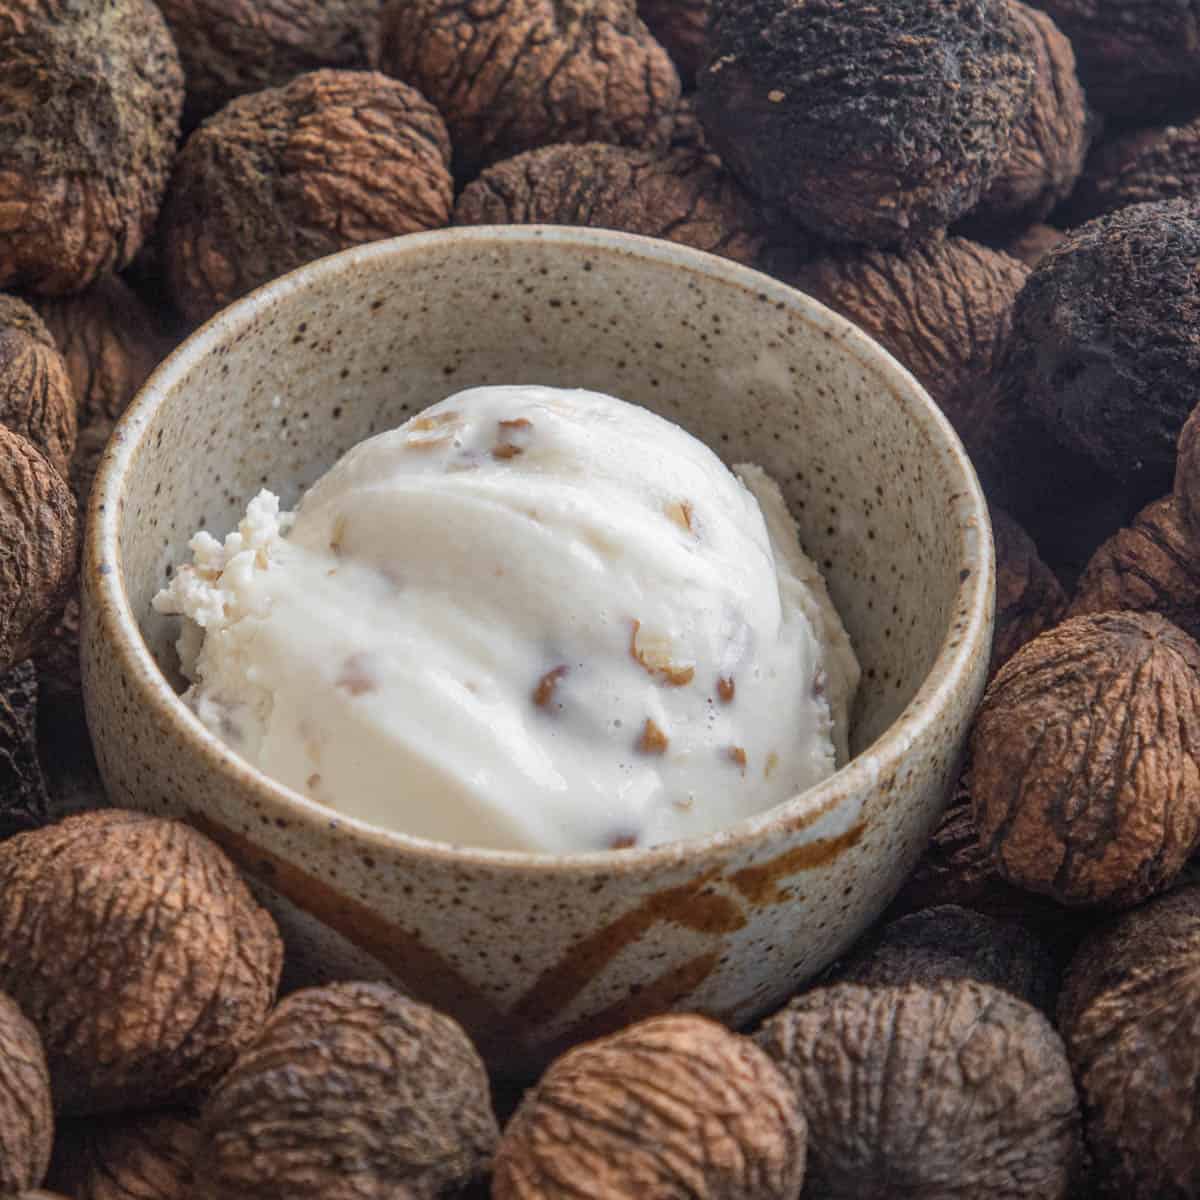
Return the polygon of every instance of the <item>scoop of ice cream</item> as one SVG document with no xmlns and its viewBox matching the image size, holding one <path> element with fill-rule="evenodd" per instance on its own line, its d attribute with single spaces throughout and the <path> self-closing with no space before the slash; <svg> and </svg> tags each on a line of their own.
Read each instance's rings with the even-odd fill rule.
<svg viewBox="0 0 1200 1200">
<path fill-rule="evenodd" d="M 740 467 L 738 480 L 703 443 L 647 410 L 598 393 L 531 387 L 487 387 L 462 392 L 352 449 L 304 495 L 295 514 L 280 514 L 277 498 L 263 491 L 223 545 L 203 532 L 192 539 L 193 560 L 154 601 L 157 610 L 186 617 L 179 647 L 184 673 L 194 682 L 185 697 L 204 724 L 267 775 L 342 813 L 416 836 L 457 844 L 558 853 L 658 843 L 717 830 L 790 797 L 827 777 L 846 756 L 848 710 L 860 675 L 856 659 L 818 571 L 804 554 L 777 486 L 755 467 Z"/>
</svg>

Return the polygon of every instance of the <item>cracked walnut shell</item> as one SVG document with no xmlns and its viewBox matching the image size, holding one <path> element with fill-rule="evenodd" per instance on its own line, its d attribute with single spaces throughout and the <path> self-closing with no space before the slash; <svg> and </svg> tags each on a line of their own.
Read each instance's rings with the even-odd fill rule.
<svg viewBox="0 0 1200 1200">
<path fill-rule="evenodd" d="M 1177 889 L 1123 916 L 1118 922 L 1093 934 L 1081 947 L 1067 973 L 1059 1002 L 1059 1021 L 1081 1093 L 1087 1139 L 1098 1177 L 1108 1184 L 1103 1194 L 1146 1200 L 1200 1195 L 1200 1141 L 1197 1137 L 1197 1090 L 1200 1085 L 1200 887 L 1193 885 Z"/>
<path fill-rule="evenodd" d="M 149 0 L 5 0 L 0 5 L 0 265 L 0 284 L 53 294 L 81 289 L 107 271 L 120 269 L 131 261 L 153 226 L 171 169 L 183 93 L 183 75 L 175 47 L 157 6 Z"/>
<path fill-rule="evenodd" d="M 885 5 L 864 5 L 842 0 L 713 0 L 709 18 L 709 62 L 698 78 L 697 107 L 714 149 L 733 173 L 760 199 L 785 211 L 819 238 L 885 246 L 914 242 L 953 223 L 971 209 L 1000 170 L 1032 99 L 1033 72 L 1023 31 L 1004 0 L 897 0 Z"/>
<path fill-rule="evenodd" d="M 98 1113 L 197 1098 L 229 1068 L 237 1054 L 257 1033 L 274 998 L 282 961 L 282 945 L 270 916 L 258 906 L 230 862 L 214 844 L 185 824 L 113 808 L 80 814 L 0 843 L 0 988 L 11 993 L 42 1034 L 51 1073 L 56 1107 L 61 1114 Z"/>
<path fill-rule="evenodd" d="M 10 998 L 0 992 L 0 1194 L 34 1188 L 42 1182 L 50 1157 L 54 1128 L 49 1079 L 44 1052 L 36 1030 Z"/>
<path fill-rule="evenodd" d="M 455 209 L 455 225 L 549 223 L 614 229 L 673 241 L 750 264 L 763 248 L 764 232 L 752 202 L 712 157 L 684 150 L 668 155 L 596 143 L 582 146 L 567 144 L 535 150 L 491 166 L 463 190 Z"/>
<path fill-rule="evenodd" d="M 201 1146 L 196 1169 L 194 1200 L 361 1200 L 431 1200 L 454 1193 L 487 1172 L 498 1135 L 485 1068 L 470 1040 L 455 1021 L 381 984 L 353 982 L 297 991 L 281 1002 L 260 1033 L 210 1095 L 203 1112 Z"/>
<path fill-rule="evenodd" d="M 808 1192 L 825 1200 L 891 1200 L 900 1195 L 940 1200 L 1062 1200 L 1075 1173 L 1078 1155 L 1078 1105 L 1062 1042 L 1047 1019 L 1033 1007 L 999 989 L 969 979 L 892 987 L 863 987 L 849 983 L 819 988 L 798 997 L 764 1024 L 754 1039 L 778 1064 L 795 1091 L 808 1123 L 810 1138 Z"/>
<path fill-rule="evenodd" d="M 574 1048 L 556 1060 L 524 1099 L 505 1131 L 496 1160 L 493 1200 L 541 1200 L 545 1197 L 580 1198 L 651 1196 L 683 1200 L 795 1200 L 799 1195 L 805 1171 L 806 1128 L 794 1095 L 772 1061 L 749 1040 L 708 1019 L 691 1015 L 670 1015 L 644 1020 L 610 1036 Z"/>
<path fill-rule="evenodd" d="M 190 129 L 239 95 L 284 85 L 297 75 L 323 68 L 360 69 L 378 66 L 380 0 L 159 0 L 159 5 L 177 45 L 187 81 L 183 123 Z"/>
<path fill-rule="evenodd" d="M 554 144 L 600 142 L 656 149 L 666 145 L 680 94 L 680 79 L 666 51 L 653 39 L 637 14 L 634 0 L 509 0 L 464 8 L 441 0 L 390 0 L 384 6 L 382 63 L 386 71 L 418 88 L 445 116 L 454 150 L 456 172 L 469 180 L 487 165 L 528 150 Z"/>
<path fill-rule="evenodd" d="M 1164 888 L 1182 869 L 1200 838 L 1200 645 L 1159 615 L 1118 612 L 1074 617 L 1030 642 L 1005 664 L 989 686 L 976 719 L 971 742 L 973 807 L 981 838 L 1002 875 L 1014 883 L 1068 905 L 1130 906 Z"/>
<path fill-rule="evenodd" d="M 442 227 L 449 222 L 453 196 L 449 170 L 450 146 L 444 122 L 433 106 L 411 87 L 374 72 L 324 71 L 299 76 L 286 86 L 237 98 L 192 134 L 180 154 L 162 220 L 169 285 L 175 305 L 192 320 L 201 321 L 255 287 L 319 257 L 373 240 Z"/>
</svg>

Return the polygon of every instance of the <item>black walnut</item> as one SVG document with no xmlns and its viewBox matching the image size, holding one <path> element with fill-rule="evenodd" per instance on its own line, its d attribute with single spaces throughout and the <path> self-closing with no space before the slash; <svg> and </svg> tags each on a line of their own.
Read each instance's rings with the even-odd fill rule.
<svg viewBox="0 0 1200 1200">
<path fill-rule="evenodd" d="M 188 130 L 238 96 L 286 84 L 297 75 L 323 68 L 360 69 L 378 66 L 381 0 L 159 0 L 159 5 L 177 45 L 187 81 L 183 121 Z"/>
<path fill-rule="evenodd" d="M 546 223 L 607 228 L 666 239 L 752 264 L 763 247 L 765 230 L 750 199 L 713 157 L 683 150 L 667 155 L 595 143 L 586 145 L 559 145 L 532 151 L 491 166 L 461 192 L 453 217 L 457 225 Z"/>
<path fill-rule="evenodd" d="M 275 997 L 283 950 L 272 919 L 254 900 L 232 865 L 212 842 L 182 823 L 114 809 L 79 814 L 0 844 L 0 986 L 14 997 L 39 1030 L 47 1050 L 57 1111 L 65 1115 L 102 1113 L 196 1099 L 222 1075 L 259 1030 Z"/>
<path fill-rule="evenodd" d="M 1179 516 L 1192 540 L 1200 542 L 1200 406 L 1191 413 L 1180 434 L 1173 490 Z"/>
<path fill-rule="evenodd" d="M 342 983 L 295 992 L 279 1004 L 260 1034 L 213 1091 L 203 1111 L 201 1147 L 196 1170 L 195 1200 L 350 1200 L 430 1200 L 452 1194 L 487 1173 L 498 1136 L 485 1067 L 459 1024 L 379 983 Z"/>
<path fill-rule="evenodd" d="M 1097 1177 L 1106 1183 L 1100 1194 L 1142 1200 L 1200 1195 L 1200 1113 L 1195 1100 L 1200 1083 L 1200 886 L 1181 887 L 1124 916 L 1086 941 L 1068 970 L 1059 1001 L 1059 1021 L 1080 1091 L 1085 1117 L 1085 1130 Z"/>
<path fill-rule="evenodd" d="M 154 224 L 171 169 L 183 96 L 183 77 L 177 51 L 156 4 L 147 0 L 9 0 L 0 5 L 0 190 L 4 221 L 0 242 L 0 284 L 53 294 L 82 289 L 105 272 L 121 269 L 131 261 Z"/>
<path fill-rule="evenodd" d="M 489 164 L 539 147 L 560 143 L 603 142 L 657 149 L 667 143 L 680 93 L 680 80 L 671 60 L 637 15 L 634 0 L 569 0 L 507 0 L 467 16 L 448 0 L 388 0 L 384 7 L 383 69 L 418 88 L 445 116 L 454 149 L 456 174 L 468 180 Z"/>
<path fill-rule="evenodd" d="M 27 661 L 16 666 L 0 677 L 0 839 L 43 825 L 48 819 L 49 799 L 39 759 L 37 728 L 38 700 L 38 677 L 33 663 Z"/>
<path fill-rule="evenodd" d="M 1058 622 L 1066 609 L 1067 597 L 1056 576 L 1041 559 L 1033 541 L 1017 522 L 1002 510 L 992 506 L 990 513 L 996 560 L 996 588 L 995 621 L 989 676 L 993 676 L 1002 664 L 1031 639 Z"/>
<path fill-rule="evenodd" d="M 807 1191 L 826 1200 L 893 1200 L 898 1196 L 919 1196 L 924 1200 L 1062 1200 L 1075 1173 L 1078 1159 L 1078 1104 L 1063 1045 L 1049 1021 L 1037 1009 L 1004 991 L 969 979 L 892 987 L 843 984 L 818 988 L 798 997 L 761 1027 L 755 1040 L 777 1062 L 795 1090 L 808 1123 L 810 1143 Z"/>
<path fill-rule="evenodd" d="M 1032 225 L 1001 241 L 997 247 L 1025 264 L 1029 268 L 1036 266 L 1046 254 L 1061 242 L 1066 235 L 1063 231 L 1049 224 L 1039 223 Z"/>
<path fill-rule="evenodd" d="M 253 288 L 314 259 L 364 242 L 442 227 L 449 222 L 453 196 L 449 170 L 450 146 L 443 119 L 415 89 L 377 73 L 325 70 L 300 76 L 285 86 L 237 98 L 194 132 L 181 150 L 163 216 L 167 274 L 174 304 L 192 320 L 201 321 Z"/>
<path fill-rule="evenodd" d="M 506 1129 L 497 1154 L 493 1200 L 541 1200 L 545 1197 L 686 1197 L 703 1200 L 797 1200 L 805 1173 L 806 1129 L 796 1098 L 776 1066 L 753 1042 L 697 1015 L 668 1015 L 639 1022 L 613 1035 L 574 1048 L 556 1060 L 526 1096 Z"/>
<path fill-rule="evenodd" d="M 46 1059 L 36 1029 L 7 995 L 0 993 L 0 1194 L 34 1188 L 42 1182 L 49 1162 L 54 1132 L 54 1121 Z"/>
<path fill-rule="evenodd" d="M 638 13 L 656 40 L 665 48 L 675 64 L 684 87 L 691 88 L 707 57 L 707 29 L 709 0 L 638 0 Z"/>
<path fill-rule="evenodd" d="M 787 212 L 820 238 L 885 245 L 911 242 L 948 226 L 971 209 L 1000 170 L 1017 129 L 1029 110 L 1034 70 L 1020 26 L 1005 0 L 903 0 L 875 7 L 836 0 L 712 0 L 709 23 L 710 59 L 698 78 L 698 109 L 712 144 L 729 169 L 763 200 Z"/>
<path fill-rule="evenodd" d="M 1074 617 L 1032 640 L 1002 667 L 987 689 L 971 735 L 972 793 L 978 831 L 1001 874 L 1015 884 L 1068 905 L 1121 907 L 1135 904 L 1167 886 L 1183 868 L 1200 838 L 1200 646 L 1173 624 L 1157 614 L 1117 612 Z"/>
</svg>

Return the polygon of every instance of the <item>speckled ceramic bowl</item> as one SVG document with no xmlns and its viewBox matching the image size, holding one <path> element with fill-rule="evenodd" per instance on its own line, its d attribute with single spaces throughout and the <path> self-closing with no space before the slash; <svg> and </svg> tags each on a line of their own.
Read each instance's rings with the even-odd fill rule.
<svg viewBox="0 0 1200 1200">
<path fill-rule="evenodd" d="M 499 1070 L 522 1073 L 565 1044 L 675 1005 L 741 1023 L 776 1004 L 845 948 L 883 908 L 908 873 L 943 807 L 984 678 L 992 628 L 992 550 L 984 500 L 955 434 L 914 380 L 867 337 L 802 294 L 734 264 L 678 246 L 599 230 L 467 228 L 376 243 L 311 264 L 234 305 L 193 336 L 150 380 L 118 429 L 98 475 L 85 551 L 84 673 L 89 719 L 113 802 L 185 818 L 216 839 L 253 878 L 282 924 L 299 977 L 385 977 L 460 1018 Z M 175 694 L 174 621 L 153 614 L 150 602 L 199 525 L 224 534 L 264 483 L 290 503 L 349 447 L 464 386 L 501 382 L 593 387 L 638 402 L 684 425 L 730 461 L 757 461 L 782 484 L 809 552 L 822 564 L 865 671 L 851 740 L 857 757 L 825 784 L 717 835 L 656 848 L 560 857 L 449 848 L 347 820 L 258 774 L 207 733 Z"/>
</svg>

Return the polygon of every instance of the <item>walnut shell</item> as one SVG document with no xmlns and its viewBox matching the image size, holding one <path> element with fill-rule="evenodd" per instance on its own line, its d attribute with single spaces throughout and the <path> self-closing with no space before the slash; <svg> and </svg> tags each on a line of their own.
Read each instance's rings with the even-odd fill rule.
<svg viewBox="0 0 1200 1200">
<path fill-rule="evenodd" d="M 43 323 L 29 306 L 15 297 L 0 295 L 0 423 L 23 436 L 37 448 L 63 477 L 67 477 L 77 435 L 76 398 L 66 366 Z"/>
<path fill-rule="evenodd" d="M 709 0 L 638 0 L 637 12 L 655 39 L 666 49 L 677 69 L 684 87 L 691 87 L 707 58 L 707 32 Z"/>
<path fill-rule="evenodd" d="M 281 967 L 282 947 L 271 917 L 255 902 L 234 868 L 215 845 L 185 824 L 109 808 L 82 814 L 0 843 L 0 987 L 11 993 L 40 1031 L 47 1051 L 56 1105 L 61 1114 L 98 1113 L 196 1098 L 229 1068 L 239 1050 L 255 1038 L 273 1000 Z"/>
<path fill-rule="evenodd" d="M 1047 1019 L 1033 1007 L 1003 991 L 975 981 L 959 980 L 872 989 L 851 984 L 819 988 L 800 996 L 764 1024 L 754 1040 L 779 1064 L 798 1096 L 810 1130 L 808 1193 L 830 1200 L 892 1200 L 901 1195 L 931 1200 L 1061 1200 L 1077 1167 L 1079 1107 L 1062 1043 Z"/>
<path fill-rule="evenodd" d="M 1172 485 L 1178 436 L 1194 402 L 1194 381 L 1200 369 L 1200 278 L 1194 268 L 1200 253 L 1200 201 L 1176 200 L 1127 207 L 1072 231 L 1030 274 L 1013 307 L 1012 350 L 1002 366 L 1025 405 L 1040 413 L 1051 430 L 1088 457 L 1112 478 L 1135 480 L 1159 496 Z"/>
<path fill-rule="evenodd" d="M 67 484 L 41 453 L 22 436 L 0 426 L 0 542 L 6 549 L 0 557 L 0 672 L 30 657 L 66 602 L 75 579 L 79 544 L 76 505 Z"/>
<path fill-rule="evenodd" d="M 31 662 L 23 662 L 0 677 L 0 839 L 44 824 L 48 820 L 49 800 L 38 754 L 37 730 L 38 682 L 36 670 Z"/>
<path fill-rule="evenodd" d="M 713 158 L 683 151 L 668 156 L 597 143 L 581 146 L 568 144 L 542 148 L 491 166 L 463 190 L 454 211 L 456 225 L 545 223 L 609 228 L 670 240 L 751 264 L 763 247 L 764 231 L 751 201 Z"/>
<path fill-rule="evenodd" d="M 1032 225 L 1001 242 L 997 247 L 1022 262 L 1031 269 L 1038 264 L 1045 255 L 1062 241 L 1066 236 L 1063 231 L 1051 225 L 1040 223 Z"/>
<path fill-rule="evenodd" d="M 108 0 L 104 3 L 81 3 L 77 0 L 10 0 L 0 5 L 0 188 L 4 219 L 0 247 L 0 284 L 52 294 L 81 289 L 105 272 L 128 265 L 153 226 L 171 169 L 183 95 L 183 76 L 176 49 L 157 6 L 149 0 Z"/>
<path fill-rule="evenodd" d="M 1069 905 L 1130 905 L 1171 883 L 1200 840 L 1200 646 L 1170 622 L 1155 614 L 1103 613 L 1072 618 L 1031 641 L 1004 665 L 988 687 L 971 738 L 973 807 L 980 834 L 1003 877 Z"/>
<path fill-rule="evenodd" d="M 383 69 L 418 88 L 445 116 L 454 149 L 456 173 L 471 179 L 485 166 L 520 153 L 551 144 L 601 142 L 656 149 L 666 145 L 680 93 L 680 80 L 671 60 L 638 17 L 633 0 L 599 0 L 565 6 L 546 0 L 509 0 L 467 13 L 444 0 L 388 0 L 384 7 Z"/>
<path fill-rule="evenodd" d="M 1122 529 L 1098 548 L 1079 580 L 1068 611 L 1069 616 L 1112 611 L 1156 612 L 1169 619 L 1192 638 L 1200 638 L 1200 550 L 1184 527 L 1176 500 L 1170 495 L 1143 509 L 1128 528 Z"/>
<path fill-rule="evenodd" d="M 168 278 L 175 305 L 193 320 L 200 321 L 255 287 L 316 258 L 368 241 L 447 225 L 452 207 L 452 183 L 448 168 L 450 148 L 444 123 L 434 107 L 412 88 L 375 72 L 319 71 L 296 78 L 286 86 L 237 98 L 190 136 L 180 155 L 163 216 Z"/>
<path fill-rule="evenodd" d="M 1081 1094 L 1088 1142 L 1098 1176 L 1108 1184 L 1102 1194 L 1142 1200 L 1194 1196 L 1200 1188 L 1200 1143 L 1196 1135 L 1196 1096 L 1200 1081 L 1200 886 L 1179 888 L 1126 915 L 1085 942 L 1066 974 L 1059 1002 L 1059 1021 Z"/>
<path fill-rule="evenodd" d="M 971 209 L 1000 170 L 1017 129 L 1030 109 L 1034 75 L 1024 35 L 1005 0 L 901 0 L 869 7 L 840 0 L 713 0 L 709 21 L 709 63 L 699 76 L 697 106 L 713 145 L 729 169 L 763 200 L 786 211 L 815 235 L 832 240 L 888 245 L 912 242 L 948 226 Z"/>
<path fill-rule="evenodd" d="M 992 506 L 990 514 L 995 546 L 996 570 L 995 626 L 989 672 L 990 677 L 1023 645 L 1058 622 L 1066 609 L 1067 598 L 1057 578 L 1041 559 L 1033 542 L 1018 523 L 1001 510 Z"/>
<path fill-rule="evenodd" d="M 1082 169 L 1090 140 L 1090 124 L 1084 93 L 1076 75 L 1074 54 L 1070 43 L 1046 13 L 1015 0 L 1010 0 L 1010 7 L 1025 36 L 1035 75 L 1031 104 L 1025 118 L 1015 128 L 1007 155 L 968 219 L 970 230 L 999 226 L 1020 227 L 1042 220 L 1071 193 Z"/>
<path fill-rule="evenodd" d="M 50 1159 L 54 1128 L 49 1076 L 42 1046 L 36 1030 L 10 998 L 0 992 L 0 1194 L 34 1188 L 42 1182 Z"/>
<path fill-rule="evenodd" d="M 292 1200 L 385 1200 L 401 1196 L 424 1200 L 452 1194 L 487 1171 L 498 1135 L 483 1063 L 458 1023 L 382 984 L 353 982 L 297 991 L 281 1002 L 261 1032 L 211 1094 L 203 1112 L 201 1151 L 197 1161 L 195 1200 L 275 1200 L 284 1193 Z"/>
<path fill-rule="evenodd" d="M 200 1120 L 184 1112 L 88 1119 L 59 1122 L 47 1184 L 78 1200 L 185 1200 L 189 1194 L 194 1162 L 200 1147 Z"/>
<path fill-rule="evenodd" d="M 500 1142 L 493 1186 L 494 1200 L 539 1200 L 551 1196 L 691 1198 L 702 1200 L 796 1200 L 805 1172 L 806 1130 L 797 1101 L 775 1065 L 750 1041 L 703 1017 L 670 1014 L 642 1021 L 610 1036 L 574 1048 L 553 1062 L 535 1088 L 527 1093 Z"/>
<path fill-rule="evenodd" d="M 862 249 L 834 250 L 802 266 L 787 280 L 860 326 L 911 370 L 951 421 L 974 456 L 992 443 L 989 379 L 998 351 L 1008 337 L 1012 304 L 1029 272 L 1022 264 L 1004 254 L 959 237 L 928 241 L 903 252 Z"/>
<path fill-rule="evenodd" d="M 835 982 L 873 986 L 895 986 L 913 983 L 932 984 L 942 980 L 971 979 L 1009 992 L 1043 1011 L 1050 1010 L 1057 987 L 1057 968 L 1046 946 L 1027 928 L 1017 922 L 1002 920 L 950 903 L 909 914 L 888 923 L 856 947 L 854 953 L 840 965 L 832 977 Z"/>
<path fill-rule="evenodd" d="M 238 96 L 286 84 L 295 76 L 322 68 L 360 69 L 378 67 L 381 0 L 194 0 L 159 0 L 159 5 L 177 45 L 187 81 L 183 121 L 188 130 Z"/>
<path fill-rule="evenodd" d="M 1193 411 L 1184 425 L 1179 439 L 1173 493 L 1177 502 L 1177 512 L 1187 532 L 1192 539 L 1200 539 L 1200 407 Z"/>
</svg>

